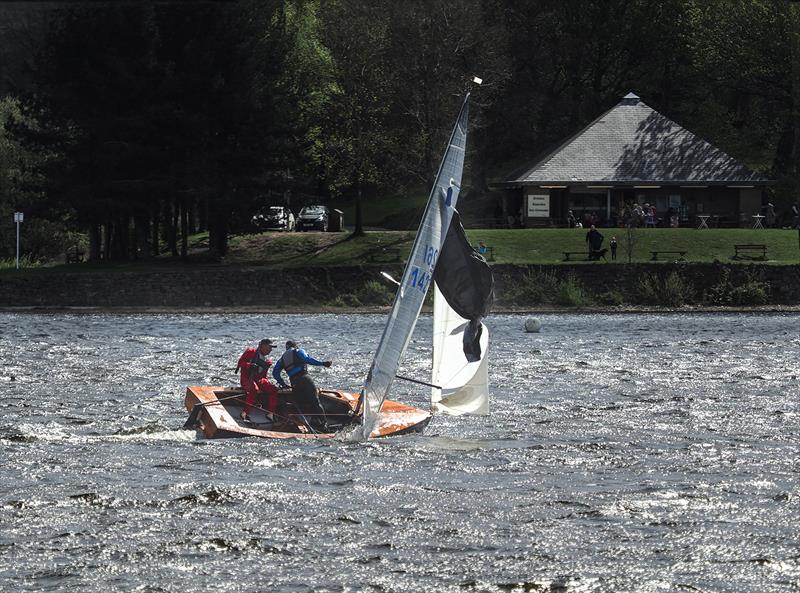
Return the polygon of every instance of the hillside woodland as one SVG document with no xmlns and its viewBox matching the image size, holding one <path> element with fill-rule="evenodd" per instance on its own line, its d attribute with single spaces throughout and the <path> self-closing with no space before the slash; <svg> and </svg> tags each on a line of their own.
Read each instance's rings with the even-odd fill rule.
<svg viewBox="0 0 800 593">
<path fill-rule="evenodd" d="M 25 254 L 32 260 L 51 258 L 79 242 L 91 258 L 125 261 L 166 254 L 185 259 L 190 235 L 208 230 L 208 252 L 216 257 L 229 253 L 229 237 L 246 230 L 253 211 L 263 204 L 349 204 L 358 235 L 363 227 L 362 206 L 376 200 L 403 200 L 427 192 L 460 99 L 477 74 L 485 83 L 474 89 L 465 187 L 472 208 L 496 212 L 500 205 L 490 183 L 572 134 L 633 90 L 649 105 L 777 182 L 770 197 L 780 214 L 800 195 L 800 3 L 786 0 L 374 0 L 241 0 L 229 2 L 33 2 L 0 4 L 0 259 L 13 256 L 15 246 L 14 211 L 25 212 Z"/>
</svg>

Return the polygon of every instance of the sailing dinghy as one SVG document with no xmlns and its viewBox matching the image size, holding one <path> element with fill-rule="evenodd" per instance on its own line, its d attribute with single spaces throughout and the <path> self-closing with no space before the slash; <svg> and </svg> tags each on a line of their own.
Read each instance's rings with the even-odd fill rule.
<svg viewBox="0 0 800 593">
<path fill-rule="evenodd" d="M 493 297 L 493 280 L 487 263 L 468 243 L 456 209 L 461 183 L 466 145 L 469 97 L 467 92 L 432 189 L 391 309 L 360 395 L 340 390 L 320 390 L 320 399 L 332 432 L 315 432 L 301 414 L 286 413 L 274 425 L 257 408 L 251 416 L 253 422 L 245 423 L 239 419 L 244 399 L 244 390 L 215 387 L 187 387 L 185 405 L 191 416 L 184 427 L 197 429 L 208 438 L 251 436 L 270 438 L 332 438 L 338 433 L 345 439 L 354 440 L 421 432 L 431 420 L 431 412 L 387 399 L 391 387 L 421 311 L 426 294 L 432 284 L 436 286 L 434 310 L 434 357 L 431 383 L 409 379 L 432 387 L 432 412 L 458 414 L 488 414 L 487 357 L 489 332 L 480 320 L 489 312 Z M 279 395 L 284 401 L 291 401 L 291 390 L 282 390 Z"/>
</svg>

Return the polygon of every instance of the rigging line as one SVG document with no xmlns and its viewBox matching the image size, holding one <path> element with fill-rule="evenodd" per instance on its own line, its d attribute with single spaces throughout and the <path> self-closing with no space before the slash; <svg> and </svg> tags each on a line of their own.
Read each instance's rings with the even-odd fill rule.
<svg viewBox="0 0 800 593">
<path fill-rule="evenodd" d="M 399 379 L 418 384 L 438 389 L 443 389 L 442 387 L 434 384 L 415 379 L 396 374 L 395 377 Z"/>
</svg>

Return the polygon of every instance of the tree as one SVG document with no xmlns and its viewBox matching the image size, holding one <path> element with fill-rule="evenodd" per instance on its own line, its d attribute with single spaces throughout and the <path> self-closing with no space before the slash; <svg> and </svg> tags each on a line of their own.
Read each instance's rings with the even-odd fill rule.
<svg viewBox="0 0 800 593">
<path fill-rule="evenodd" d="M 303 51 L 310 28 L 310 2 L 299 0 L 242 1 L 229 3 L 173 3 L 70 5 L 53 11 L 45 47 L 38 60 L 36 110 L 46 118 L 48 134 L 30 138 L 42 150 L 54 142 L 65 155 L 58 172 L 50 170 L 47 190 L 54 201 L 74 207 L 79 223 L 89 230 L 93 257 L 103 250 L 110 259 L 126 259 L 147 250 L 148 236 L 157 254 L 161 226 L 174 254 L 187 255 L 187 237 L 195 217 L 208 220 L 211 251 L 220 256 L 226 254 L 228 234 L 237 219 L 249 218 L 255 197 L 273 182 L 270 173 L 303 161 L 306 119 L 301 116 L 312 81 L 314 64 Z"/>
<path fill-rule="evenodd" d="M 713 138 L 717 144 L 755 169 L 774 176 L 779 180 L 777 206 L 786 212 L 793 198 L 793 188 L 798 188 L 798 172 L 791 159 L 800 149 L 800 139 L 792 113 L 796 106 L 797 91 L 792 75 L 793 43 L 797 35 L 793 13 L 797 7 L 787 2 L 771 0 L 714 0 L 710 2 L 687 1 L 687 40 L 695 76 L 687 96 L 688 102 L 683 108 L 695 131 L 701 136 Z"/>
<path fill-rule="evenodd" d="M 484 78 L 484 86 L 474 92 L 471 114 L 471 130 L 482 125 L 481 111 L 488 106 L 505 86 L 509 77 L 504 25 L 496 16 L 494 3 L 475 0 L 410 0 L 390 3 L 388 7 L 389 21 L 392 107 L 391 118 L 394 143 L 391 160 L 400 173 L 405 173 L 409 179 L 430 186 L 437 171 L 441 154 L 453 125 L 453 120 L 466 90 L 471 89 L 473 76 Z M 468 160 L 471 172 L 476 163 L 481 163 L 481 158 Z M 478 144 L 482 154 L 487 146 L 487 138 Z M 484 176 L 482 171 L 477 176 L 482 186 Z"/>
<path fill-rule="evenodd" d="M 49 212 L 42 193 L 34 188 L 41 183 L 33 171 L 53 155 L 33 153 L 16 138 L 22 131 L 36 129 L 38 124 L 33 118 L 26 114 L 19 100 L 12 97 L 0 98 L 0 232 L 0 257 L 10 257 L 15 251 L 15 233 L 13 221 L 13 212 L 21 211 L 26 214 L 25 227 L 26 245 L 31 256 L 35 259 L 45 259 L 59 253 L 62 247 L 61 243 L 65 238 L 61 229 L 49 221 L 48 217 L 55 213 Z M 60 217 L 69 214 L 63 210 L 57 213 Z"/>
<path fill-rule="evenodd" d="M 323 167 L 326 183 L 335 194 L 351 190 L 355 200 L 355 236 L 363 235 L 362 192 L 365 186 L 385 180 L 388 159 L 386 153 L 390 144 L 386 119 L 389 109 L 389 84 L 386 60 L 387 36 L 387 3 L 383 1 L 365 3 L 346 0 L 338 0 L 323 3 L 320 13 L 322 22 L 321 39 L 330 56 L 328 75 L 328 91 L 324 105 L 318 136 L 317 156 Z"/>
</svg>

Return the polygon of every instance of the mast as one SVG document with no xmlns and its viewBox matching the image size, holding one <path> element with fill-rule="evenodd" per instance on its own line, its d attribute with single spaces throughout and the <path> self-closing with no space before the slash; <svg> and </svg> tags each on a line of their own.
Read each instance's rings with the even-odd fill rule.
<svg viewBox="0 0 800 593">
<path fill-rule="evenodd" d="M 433 280 L 434 269 L 453 216 L 461 185 L 466 144 L 470 93 L 465 96 L 436 177 L 384 330 L 359 399 L 363 422 L 352 434 L 357 438 L 366 439 L 378 424 L 381 406 L 388 394 L 398 369 L 400 360 L 408 345 L 427 292 Z"/>
</svg>

